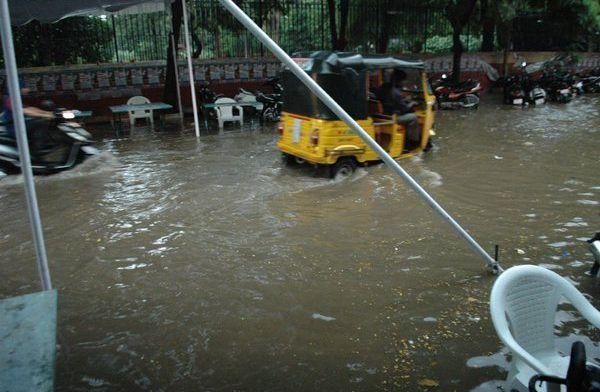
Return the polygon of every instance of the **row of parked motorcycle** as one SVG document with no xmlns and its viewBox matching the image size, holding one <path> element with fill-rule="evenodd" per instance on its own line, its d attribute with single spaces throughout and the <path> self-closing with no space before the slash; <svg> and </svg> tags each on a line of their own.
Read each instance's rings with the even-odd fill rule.
<svg viewBox="0 0 600 392">
<path fill-rule="evenodd" d="M 264 83 L 264 87 L 272 91 L 268 93 L 257 90 L 251 90 L 240 88 L 238 93 L 234 98 L 238 103 L 242 104 L 245 114 L 258 115 L 265 121 L 276 122 L 280 120 L 282 108 L 282 98 L 283 88 L 278 78 L 270 78 Z M 204 84 L 200 86 L 199 96 L 202 103 L 213 103 L 220 98 L 225 98 L 223 94 L 216 93 L 210 89 L 208 84 Z"/>
<path fill-rule="evenodd" d="M 600 68 L 591 69 L 585 72 L 573 73 L 555 68 L 547 68 L 537 77 L 527 71 L 527 65 L 524 61 L 516 74 L 507 78 L 500 78 L 495 84 L 503 88 L 503 100 L 505 104 L 521 106 L 528 105 L 540 105 L 550 101 L 561 103 L 566 103 L 570 101 L 576 96 L 586 93 L 600 93 Z M 447 74 L 443 74 L 440 79 L 432 80 L 431 84 L 437 100 L 438 109 L 477 108 L 480 102 L 481 83 L 473 79 L 469 79 L 458 84 L 453 82 Z"/>
<path fill-rule="evenodd" d="M 508 78 L 503 81 L 504 103 L 514 105 L 538 105 L 543 104 L 549 101 L 561 103 L 568 103 L 575 97 L 587 93 L 600 93 L 600 68 L 593 69 L 583 73 L 572 73 L 565 70 L 554 68 L 547 68 L 537 78 L 527 71 L 527 64 L 523 62 L 518 73 Z"/>
</svg>

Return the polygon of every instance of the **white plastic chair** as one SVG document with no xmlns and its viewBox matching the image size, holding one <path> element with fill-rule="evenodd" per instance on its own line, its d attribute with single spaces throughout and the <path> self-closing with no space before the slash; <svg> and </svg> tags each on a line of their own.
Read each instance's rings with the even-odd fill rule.
<svg viewBox="0 0 600 392">
<path fill-rule="evenodd" d="M 509 349 L 513 357 L 507 379 L 507 389 L 527 390 L 528 382 L 533 375 L 541 374 L 565 378 L 570 358 L 569 355 L 559 353 L 554 343 L 554 324 L 557 307 L 561 298 L 565 298 L 595 327 L 600 328 L 600 314 L 571 283 L 554 272 L 541 267 L 530 265 L 511 267 L 499 276 L 491 290 L 490 306 L 492 321 L 499 338 Z"/>
<path fill-rule="evenodd" d="M 217 118 L 220 130 L 224 127 L 224 122 L 239 122 L 241 127 L 243 124 L 243 111 L 242 106 L 238 105 L 230 105 L 226 106 L 218 106 L 214 108 L 217 114 Z M 233 99 L 229 98 L 220 98 L 215 101 L 216 106 L 217 105 L 225 103 L 228 104 L 234 104 L 238 102 Z M 233 109 L 235 108 L 239 114 L 235 115 L 233 113 Z"/>
<path fill-rule="evenodd" d="M 148 119 L 151 125 L 155 125 L 154 124 L 153 110 L 149 109 L 138 109 L 134 110 L 129 110 L 129 115 L 130 123 L 131 127 L 135 126 L 136 119 Z M 146 104 L 151 103 L 149 99 L 143 96 L 133 96 L 127 101 L 127 105 L 133 105 Z"/>
</svg>

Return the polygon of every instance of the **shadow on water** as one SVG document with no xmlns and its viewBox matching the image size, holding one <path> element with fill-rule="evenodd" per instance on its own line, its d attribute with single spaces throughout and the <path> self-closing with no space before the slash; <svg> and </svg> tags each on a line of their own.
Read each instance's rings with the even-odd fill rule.
<svg viewBox="0 0 600 392">
<path fill-rule="evenodd" d="M 483 263 L 383 164 L 360 169 L 350 181 L 329 180 L 306 169 L 283 166 L 276 146 L 276 127 L 252 124 L 239 131 L 228 127 L 223 134 L 203 135 L 199 141 L 189 132 L 139 129 L 116 138 L 107 132 L 101 146 L 106 153 L 73 171 L 36 180 L 54 282 L 60 291 L 57 378 L 56 390 L 254 390 L 419 390 L 425 378 L 439 384 L 439 390 L 492 390 L 505 375 L 506 359 L 488 316 L 488 300 L 493 278 L 484 271 Z M 567 105 L 520 109 L 485 103 L 476 111 L 438 112 L 437 136 L 433 152 L 400 162 L 487 250 L 499 243 L 503 266 L 529 263 L 546 265 L 572 280 L 596 301 L 597 284 L 585 274 L 592 260 L 584 241 L 600 227 L 598 162 L 600 97 L 582 97 Z M 21 187 L 7 186 L 0 182 L 0 264 L 5 282 L 0 291 L 4 297 L 36 290 L 37 275 Z M 576 334 L 585 334 L 589 353 L 598 357 L 597 335 L 571 311 L 561 309 L 558 327 L 560 347 L 566 347 Z"/>
</svg>

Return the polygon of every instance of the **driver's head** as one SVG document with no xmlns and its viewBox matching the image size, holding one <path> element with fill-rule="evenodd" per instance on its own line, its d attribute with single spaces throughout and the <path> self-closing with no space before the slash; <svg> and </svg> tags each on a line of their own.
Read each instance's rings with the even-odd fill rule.
<svg viewBox="0 0 600 392">
<path fill-rule="evenodd" d="M 407 76 L 405 72 L 401 70 L 395 69 L 392 75 L 392 81 L 394 86 L 397 87 L 401 87 L 406 79 Z"/>
</svg>

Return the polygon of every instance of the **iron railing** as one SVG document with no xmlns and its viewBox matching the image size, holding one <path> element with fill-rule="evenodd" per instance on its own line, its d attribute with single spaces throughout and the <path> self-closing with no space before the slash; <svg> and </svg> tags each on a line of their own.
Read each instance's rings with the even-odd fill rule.
<svg viewBox="0 0 600 392">
<path fill-rule="evenodd" d="M 45 25 L 35 22 L 15 28 L 15 46 L 20 66 L 39 66 L 105 62 L 127 62 L 166 59 L 171 28 L 170 10 L 148 14 L 76 17 Z M 386 51 L 392 53 L 449 52 L 452 46 L 451 27 L 442 8 L 411 0 L 364 0 L 349 2 L 346 50 L 367 53 L 380 52 L 382 40 L 387 40 Z M 243 0 L 243 8 L 287 52 L 323 49 L 331 49 L 330 18 L 326 0 Z M 260 57 L 268 54 L 257 40 L 227 13 L 216 0 L 189 0 L 193 48 L 195 52 L 201 47 L 199 58 L 206 59 L 240 57 Z M 466 51 L 480 50 L 481 30 L 478 18 L 474 17 L 472 22 L 464 29 L 462 37 Z M 555 50 L 560 48 L 539 47 L 543 50 Z M 515 28 L 515 34 L 523 30 Z M 522 42 L 516 37 L 515 42 Z"/>
</svg>

